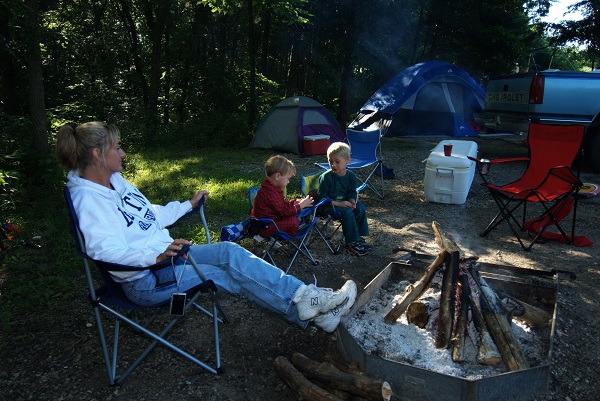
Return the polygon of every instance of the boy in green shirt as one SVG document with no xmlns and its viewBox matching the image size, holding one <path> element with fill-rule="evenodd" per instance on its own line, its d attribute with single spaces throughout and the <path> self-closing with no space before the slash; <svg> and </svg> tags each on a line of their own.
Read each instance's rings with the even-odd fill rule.
<svg viewBox="0 0 600 401">
<path fill-rule="evenodd" d="M 335 142 L 329 146 L 327 153 L 328 161 L 331 170 L 321 175 L 318 188 L 316 201 L 325 198 L 332 199 L 332 208 L 341 215 L 341 222 L 347 250 L 352 254 L 358 256 L 366 255 L 371 248 L 362 237 L 369 235 L 365 206 L 357 200 L 357 180 L 355 174 L 345 168 L 350 161 L 350 147 L 342 142 Z"/>
</svg>

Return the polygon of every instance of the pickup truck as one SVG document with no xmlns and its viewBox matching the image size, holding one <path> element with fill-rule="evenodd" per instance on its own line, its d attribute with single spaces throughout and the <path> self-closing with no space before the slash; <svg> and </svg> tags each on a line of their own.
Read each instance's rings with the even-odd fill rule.
<svg viewBox="0 0 600 401">
<path fill-rule="evenodd" d="M 539 72 L 510 74 L 491 78 L 486 85 L 485 106 L 484 111 L 475 115 L 475 122 L 489 130 L 500 132 L 526 132 L 530 122 L 566 125 L 583 125 L 587 128 L 583 147 L 585 161 L 595 172 L 600 172 L 600 70 L 584 72 L 548 70 Z"/>
</svg>

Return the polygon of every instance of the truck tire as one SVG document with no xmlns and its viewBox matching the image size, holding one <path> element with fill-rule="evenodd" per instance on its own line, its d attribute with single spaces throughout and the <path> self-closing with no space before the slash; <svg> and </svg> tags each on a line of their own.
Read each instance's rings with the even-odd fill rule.
<svg viewBox="0 0 600 401">
<path fill-rule="evenodd" d="M 588 138 L 587 138 L 584 150 L 585 160 L 587 165 L 595 172 L 600 172 L 600 133 L 596 131 Z"/>
</svg>

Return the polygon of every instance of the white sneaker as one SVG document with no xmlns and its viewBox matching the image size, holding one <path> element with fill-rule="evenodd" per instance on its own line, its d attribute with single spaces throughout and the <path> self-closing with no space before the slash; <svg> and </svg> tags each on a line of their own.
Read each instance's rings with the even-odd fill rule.
<svg viewBox="0 0 600 401">
<path fill-rule="evenodd" d="M 308 285 L 304 293 L 300 299 L 296 304 L 300 320 L 309 320 L 330 311 L 346 302 L 353 305 L 357 292 L 356 284 L 352 280 L 348 280 L 340 289 L 334 292 L 331 288 L 319 288 L 312 284 Z"/>
<path fill-rule="evenodd" d="M 315 317 L 313 321 L 315 325 L 323 330 L 328 333 L 334 332 L 339 324 L 342 317 L 346 316 L 349 312 L 354 303 L 356 296 L 355 292 L 353 297 L 349 297 L 346 302 L 339 306 L 338 306 L 324 314 Z"/>
</svg>

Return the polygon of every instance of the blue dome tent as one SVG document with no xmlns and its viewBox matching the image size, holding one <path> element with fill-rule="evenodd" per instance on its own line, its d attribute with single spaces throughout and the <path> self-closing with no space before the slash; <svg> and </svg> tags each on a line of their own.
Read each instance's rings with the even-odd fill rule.
<svg viewBox="0 0 600 401">
<path fill-rule="evenodd" d="M 361 130 L 381 129 L 388 136 L 404 136 L 435 135 L 464 137 L 465 136 L 479 136 L 472 128 L 475 127 L 473 114 L 482 111 L 484 106 L 484 90 L 466 71 L 454 65 L 439 61 L 431 61 L 411 66 L 402 71 L 379 88 L 363 106 L 355 119 L 350 123 L 349 128 Z"/>
</svg>

